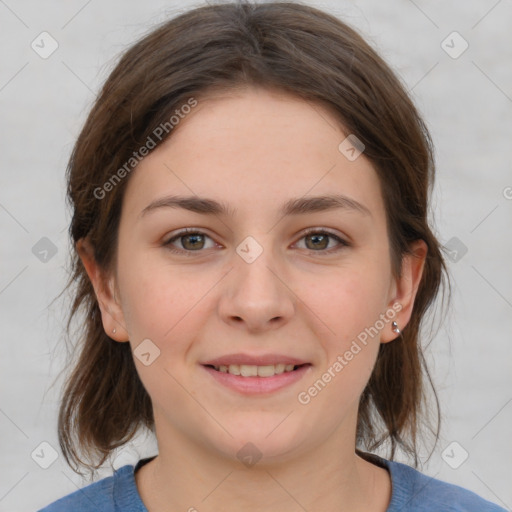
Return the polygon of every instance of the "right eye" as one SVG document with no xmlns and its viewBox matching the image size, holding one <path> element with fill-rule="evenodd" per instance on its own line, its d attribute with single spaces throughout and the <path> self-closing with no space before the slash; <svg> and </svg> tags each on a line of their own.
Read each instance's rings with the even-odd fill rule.
<svg viewBox="0 0 512 512">
<path fill-rule="evenodd" d="M 180 231 L 164 243 L 163 246 L 168 247 L 170 251 L 174 253 L 185 254 L 193 252 L 201 252 L 201 249 L 204 249 L 205 241 L 206 238 L 212 240 L 211 237 L 200 231 L 188 228 Z M 176 248 L 173 244 L 177 241 L 182 248 Z M 215 246 L 213 245 L 210 247 L 206 247 L 207 249 Z"/>
</svg>

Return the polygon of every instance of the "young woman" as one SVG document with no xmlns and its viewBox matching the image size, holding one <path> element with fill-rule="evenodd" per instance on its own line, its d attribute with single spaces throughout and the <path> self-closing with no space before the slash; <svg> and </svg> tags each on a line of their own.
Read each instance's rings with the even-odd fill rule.
<svg viewBox="0 0 512 512">
<path fill-rule="evenodd" d="M 71 318 L 83 312 L 85 320 L 77 364 L 69 375 L 59 415 L 59 441 L 68 464 L 96 469 L 143 426 L 155 432 L 159 455 L 142 460 L 49 505 L 44 511 L 292 511 L 495 511 L 504 510 L 461 488 L 428 477 L 407 465 L 393 461 L 397 448 L 410 455 L 416 466 L 420 426 L 426 422 L 426 371 L 420 346 L 420 324 L 447 276 L 440 245 L 428 225 L 428 207 L 434 178 L 433 151 L 428 131 L 396 76 L 355 31 L 337 19 L 312 7 L 291 3 L 240 3 L 199 7 L 169 21 L 128 49 L 106 82 L 77 141 L 68 167 L 68 192 L 73 211 L 70 232 L 76 252 L 71 283 L 76 284 Z M 390 448 L 388 459 L 369 453 L 382 446 Z"/>
</svg>

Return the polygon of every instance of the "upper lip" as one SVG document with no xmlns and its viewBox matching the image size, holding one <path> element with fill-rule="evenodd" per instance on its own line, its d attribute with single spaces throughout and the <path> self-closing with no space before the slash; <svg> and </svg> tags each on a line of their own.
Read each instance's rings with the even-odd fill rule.
<svg viewBox="0 0 512 512">
<path fill-rule="evenodd" d="M 204 365 L 218 366 L 223 365 L 228 366 L 232 364 L 241 365 L 250 365 L 261 366 L 281 364 L 290 365 L 288 364 L 298 365 L 307 364 L 308 362 L 297 358 L 279 354 L 270 354 L 258 355 L 258 356 L 240 353 L 235 354 L 231 354 L 212 359 L 202 363 Z"/>
</svg>

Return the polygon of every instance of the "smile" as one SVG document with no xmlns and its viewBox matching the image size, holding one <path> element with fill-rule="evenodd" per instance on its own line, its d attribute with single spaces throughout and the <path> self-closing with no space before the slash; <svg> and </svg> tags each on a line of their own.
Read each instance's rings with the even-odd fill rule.
<svg viewBox="0 0 512 512">
<path fill-rule="evenodd" d="M 261 366 L 241 364 L 231 364 L 229 365 L 220 365 L 218 366 L 212 365 L 214 369 L 223 373 L 245 377 L 270 377 L 284 373 L 293 371 L 302 365 L 285 364 L 265 365 Z"/>
<path fill-rule="evenodd" d="M 280 364 L 259 366 L 255 365 L 234 364 L 226 365 L 201 365 L 216 382 L 230 389 L 243 394 L 263 394 L 277 391 L 293 384 L 301 380 L 304 376 L 313 366 L 309 363 L 299 365 L 287 364 Z"/>
</svg>

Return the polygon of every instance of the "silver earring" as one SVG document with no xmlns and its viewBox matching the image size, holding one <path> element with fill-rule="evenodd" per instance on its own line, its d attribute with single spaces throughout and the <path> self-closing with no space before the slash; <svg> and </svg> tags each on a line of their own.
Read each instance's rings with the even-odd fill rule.
<svg viewBox="0 0 512 512">
<path fill-rule="evenodd" d="M 396 321 L 393 321 L 392 324 L 392 329 L 395 333 L 400 334 L 401 332 Z"/>
<path fill-rule="evenodd" d="M 115 327 L 112 331 L 113 335 L 114 334 L 116 333 L 116 329 Z"/>
</svg>

